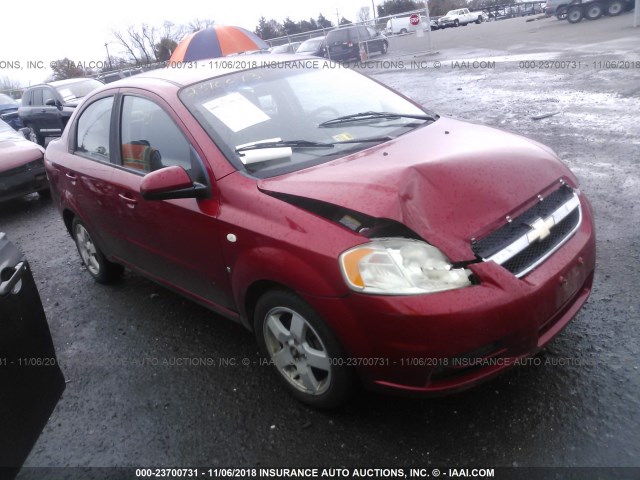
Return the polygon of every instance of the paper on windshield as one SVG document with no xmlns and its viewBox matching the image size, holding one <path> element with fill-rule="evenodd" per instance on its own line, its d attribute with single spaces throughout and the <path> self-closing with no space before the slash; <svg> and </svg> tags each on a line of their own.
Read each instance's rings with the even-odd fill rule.
<svg viewBox="0 0 640 480">
<path fill-rule="evenodd" d="M 242 95 L 236 92 L 217 98 L 203 104 L 203 107 L 216 117 L 235 133 L 257 124 L 270 120 L 270 117 Z"/>
</svg>

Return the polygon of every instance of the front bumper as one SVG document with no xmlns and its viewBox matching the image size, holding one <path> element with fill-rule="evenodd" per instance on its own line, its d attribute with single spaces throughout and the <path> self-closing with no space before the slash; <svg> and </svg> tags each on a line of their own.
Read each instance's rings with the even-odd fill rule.
<svg viewBox="0 0 640 480">
<path fill-rule="evenodd" d="M 44 165 L 28 170 L 20 171 L 8 174 L 0 172 L 0 202 L 20 197 L 32 193 L 48 189 L 49 186 Z"/>
<path fill-rule="evenodd" d="M 590 294 L 595 268 L 595 236 L 590 205 L 582 195 L 583 222 L 568 242 L 533 271 L 520 279 L 492 261 L 469 266 L 480 280 L 479 285 L 436 294 L 415 296 L 374 296 L 353 293 L 341 299 L 305 297 L 335 331 L 349 357 L 343 362 L 356 368 L 365 385 L 372 388 L 398 390 L 430 394 L 447 393 L 468 388 L 505 370 L 527 357 L 534 355 L 558 334 L 578 312 Z"/>
</svg>

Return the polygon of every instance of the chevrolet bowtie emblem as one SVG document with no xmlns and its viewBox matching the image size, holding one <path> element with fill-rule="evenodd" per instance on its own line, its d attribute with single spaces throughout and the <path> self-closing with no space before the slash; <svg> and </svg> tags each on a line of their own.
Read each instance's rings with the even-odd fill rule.
<svg viewBox="0 0 640 480">
<path fill-rule="evenodd" d="M 550 216 L 545 220 L 539 218 L 534 222 L 530 224 L 532 230 L 527 234 L 527 238 L 530 244 L 535 242 L 540 241 L 546 238 L 550 235 L 551 229 L 555 224 L 554 218 Z"/>
</svg>

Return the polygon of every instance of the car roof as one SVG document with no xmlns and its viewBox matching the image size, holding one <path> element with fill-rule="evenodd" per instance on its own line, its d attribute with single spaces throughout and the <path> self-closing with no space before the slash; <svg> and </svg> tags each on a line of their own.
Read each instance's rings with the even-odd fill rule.
<svg viewBox="0 0 640 480">
<path fill-rule="evenodd" d="M 92 80 L 98 81 L 100 83 L 104 83 L 94 78 L 86 77 L 81 77 L 79 78 L 74 78 L 55 81 L 38 84 L 27 87 L 30 89 L 47 85 L 55 87 L 70 85 L 87 81 Z"/>
<path fill-rule="evenodd" d="M 148 71 L 109 84 L 109 86 L 123 87 L 128 85 L 137 86 L 150 80 L 160 80 L 181 87 L 202 81 L 207 79 L 219 77 L 228 74 L 254 68 L 264 63 L 272 64 L 274 62 L 300 62 L 300 55 L 290 54 L 247 54 L 216 58 L 190 63 L 176 63 L 172 66 Z"/>
</svg>

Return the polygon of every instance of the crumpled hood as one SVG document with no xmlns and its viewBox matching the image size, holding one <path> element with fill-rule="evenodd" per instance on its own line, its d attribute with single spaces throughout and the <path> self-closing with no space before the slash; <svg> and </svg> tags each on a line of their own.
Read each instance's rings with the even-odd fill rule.
<svg viewBox="0 0 640 480">
<path fill-rule="evenodd" d="M 439 248 L 455 262 L 475 258 L 470 246 L 471 239 L 488 232 L 503 224 L 506 216 L 521 208 L 539 193 L 562 178 L 576 185 L 576 179 L 549 148 L 520 136 L 487 127 L 442 118 L 432 124 L 415 130 L 392 141 L 322 165 L 289 174 L 259 181 L 260 190 L 282 193 L 324 201 L 375 217 L 392 219 L 402 223 Z"/>
<path fill-rule="evenodd" d="M 44 149 L 32 142 L 18 138 L 15 140 L 0 141 L 0 173 L 19 167 L 25 164 L 43 157 Z"/>
</svg>

